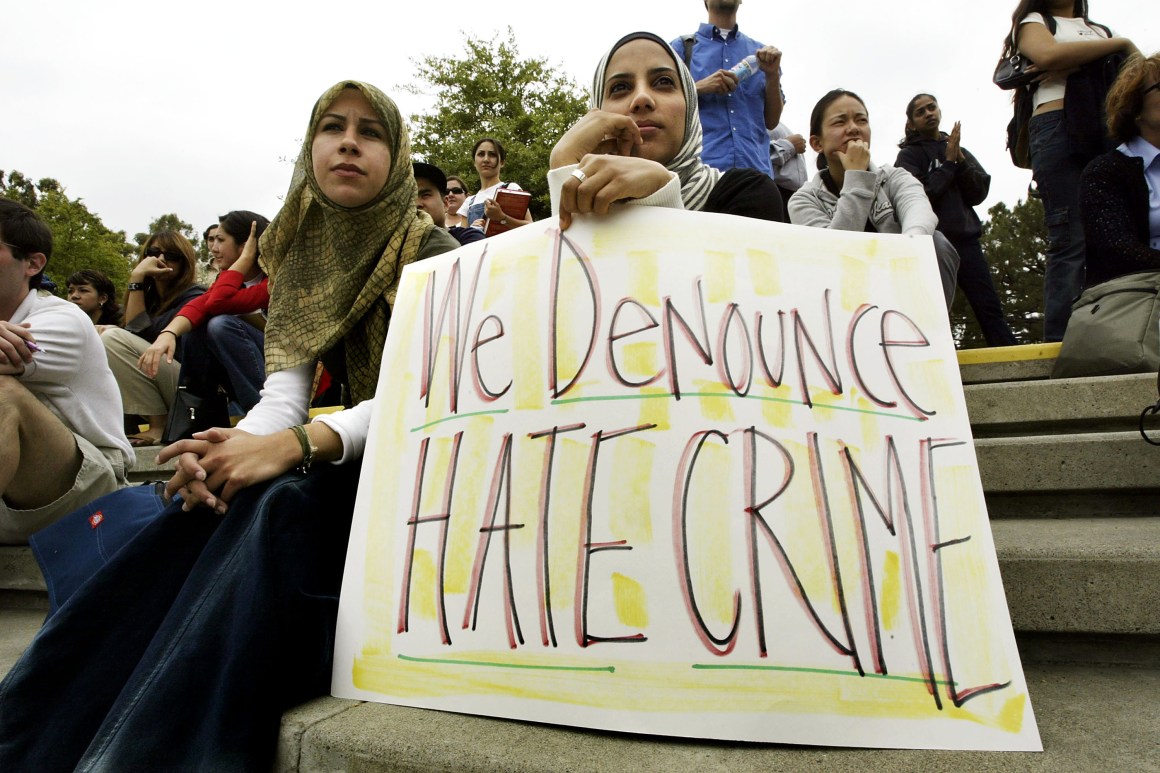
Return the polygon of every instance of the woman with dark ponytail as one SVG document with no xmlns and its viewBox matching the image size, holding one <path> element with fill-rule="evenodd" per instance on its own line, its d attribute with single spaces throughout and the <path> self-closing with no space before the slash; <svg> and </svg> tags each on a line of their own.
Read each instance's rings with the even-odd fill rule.
<svg viewBox="0 0 1160 773">
<path fill-rule="evenodd" d="M 1065 115 L 1065 103 L 1079 99 L 1080 93 L 1069 93 L 1078 82 L 1072 80 L 1073 71 L 1112 55 L 1136 52 L 1130 39 L 1115 36 L 1108 28 L 1089 20 L 1087 0 L 1021 0 L 1013 15 L 1011 30 L 1004 43 L 1004 54 L 1018 53 L 1029 59 L 1043 76 L 1032 86 L 1033 111 L 1029 126 L 1031 165 L 1035 181 L 1043 201 L 1049 238 L 1044 286 L 1045 321 L 1044 340 L 1062 341 L 1073 301 L 1084 285 L 1085 257 L 1084 237 L 1079 205 L 1079 179 L 1086 164 L 1104 148 L 1084 149 L 1077 141 L 1077 129 L 1086 123 L 1098 139 L 1103 134 L 1098 111 L 1074 110 Z"/>
</svg>

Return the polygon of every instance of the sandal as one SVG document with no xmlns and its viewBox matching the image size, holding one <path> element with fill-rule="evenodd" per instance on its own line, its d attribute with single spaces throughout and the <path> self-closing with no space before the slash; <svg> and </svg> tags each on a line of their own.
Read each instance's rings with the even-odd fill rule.
<svg viewBox="0 0 1160 773">
<path fill-rule="evenodd" d="M 127 438 L 132 448 L 139 448 L 162 445 L 161 438 L 155 438 L 150 436 L 137 434 L 139 435 L 132 435 Z"/>
</svg>

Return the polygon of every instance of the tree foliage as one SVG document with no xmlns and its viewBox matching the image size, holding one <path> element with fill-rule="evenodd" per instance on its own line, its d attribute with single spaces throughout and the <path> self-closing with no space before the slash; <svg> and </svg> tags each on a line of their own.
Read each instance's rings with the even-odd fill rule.
<svg viewBox="0 0 1160 773">
<path fill-rule="evenodd" d="M 16 200 L 35 210 L 53 232 L 53 252 L 44 273 L 55 282 L 61 295 L 66 292 L 65 282 L 70 274 L 82 269 L 97 269 L 108 275 L 120 290 L 124 288 L 135 254 L 133 247 L 127 243 L 125 232 L 109 230 L 97 215 L 89 211 L 81 199 L 70 199 L 62 185 L 53 178 L 43 178 L 35 183 L 16 170 L 6 174 L 0 170 L 0 196 Z"/>
<path fill-rule="evenodd" d="M 1005 317 L 1020 342 L 1029 343 L 1042 340 L 1043 283 L 1047 238 L 1041 201 L 1037 198 L 1030 198 L 1025 201 L 1021 200 L 1012 208 L 1001 202 L 988 209 L 989 219 L 984 223 L 981 241 L 984 254 L 991 266 L 993 280 L 1002 303 Z M 956 295 L 951 314 L 952 331 L 960 348 L 974 348 L 987 346 L 985 340 L 962 292 Z"/>
<path fill-rule="evenodd" d="M 433 111 L 411 116 L 412 144 L 414 156 L 467 179 L 473 190 L 478 190 L 479 180 L 472 163 L 471 150 L 476 140 L 490 135 L 505 145 L 506 161 L 502 179 L 515 182 L 533 194 L 532 210 L 536 218 L 546 217 L 550 209 L 546 177 L 551 149 L 560 136 L 588 110 L 585 90 L 543 59 L 521 59 L 511 27 L 502 41 L 497 33 L 489 40 L 465 34 L 463 45 L 447 56 L 429 56 L 415 63 L 420 84 L 405 87 L 414 94 L 435 94 Z"/>
<path fill-rule="evenodd" d="M 193 225 L 184 221 L 176 213 L 162 214 L 150 222 L 147 232 L 135 233 L 134 240 L 139 247 L 144 246 L 150 235 L 163 231 L 174 231 L 182 234 L 196 247 L 198 247 L 200 235 Z"/>
</svg>

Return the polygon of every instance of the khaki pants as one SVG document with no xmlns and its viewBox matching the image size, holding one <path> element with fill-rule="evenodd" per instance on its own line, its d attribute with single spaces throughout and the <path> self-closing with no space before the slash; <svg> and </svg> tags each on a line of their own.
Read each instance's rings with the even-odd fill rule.
<svg viewBox="0 0 1160 773">
<path fill-rule="evenodd" d="M 156 378 L 150 378 L 137 367 L 138 359 L 150 345 L 148 341 L 121 328 L 109 328 L 100 337 L 104 344 L 109 364 L 120 390 L 125 413 L 146 416 L 167 415 L 177 387 L 180 365 L 175 359 L 171 364 L 162 360 Z"/>
<path fill-rule="evenodd" d="M 82 463 L 70 490 L 49 504 L 36 509 L 22 510 L 11 508 L 0 497 L 0 545 L 27 544 L 29 536 L 95 499 L 113 491 L 126 484 L 123 455 L 119 449 L 99 449 L 83 437 L 74 433 L 78 448 L 82 454 Z"/>
</svg>

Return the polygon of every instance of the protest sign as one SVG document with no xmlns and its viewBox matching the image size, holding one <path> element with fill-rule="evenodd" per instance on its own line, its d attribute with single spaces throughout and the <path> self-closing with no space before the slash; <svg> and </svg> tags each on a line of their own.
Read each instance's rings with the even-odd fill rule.
<svg viewBox="0 0 1160 773">
<path fill-rule="evenodd" d="M 362 475 L 340 609 L 333 692 L 338 696 L 603 729 L 694 737 L 852 746 L 1036 750 L 1040 744 L 1001 585 L 930 237 L 833 232 L 716 215 L 641 208 L 601 219 L 583 219 L 563 234 L 542 222 L 407 267 L 397 294 Z"/>
</svg>

